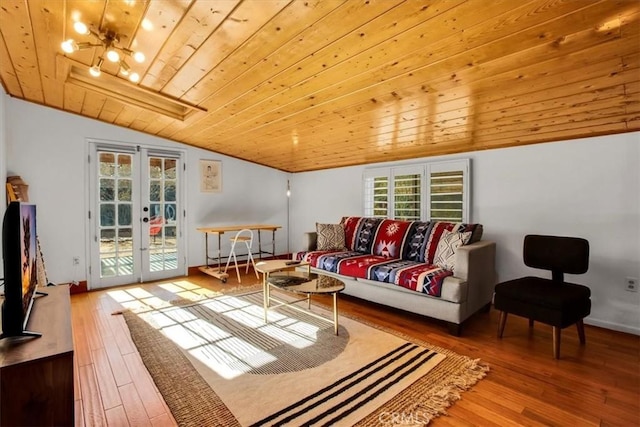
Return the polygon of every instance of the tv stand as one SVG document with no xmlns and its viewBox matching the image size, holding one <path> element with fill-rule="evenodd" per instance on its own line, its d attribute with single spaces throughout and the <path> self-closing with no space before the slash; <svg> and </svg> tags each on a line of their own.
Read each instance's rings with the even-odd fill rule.
<svg viewBox="0 0 640 427">
<path fill-rule="evenodd" d="M 3 332 L 0 336 L 0 340 L 13 338 L 16 339 L 27 337 L 32 337 L 34 338 L 41 337 L 42 333 L 25 330 L 21 327 L 19 331 L 12 330 L 5 332 L 3 327 Z M 33 295 L 33 299 L 32 304 L 35 304 L 35 300 L 48 295 L 49 294 L 41 291 L 35 291 Z M 3 305 L 3 311 L 5 308 Z"/>
<path fill-rule="evenodd" d="M 37 338 L 42 336 L 42 333 L 29 331 L 25 330 L 22 330 L 22 331 L 16 334 L 7 335 L 3 334 L 0 335 L 0 340 L 7 338 L 20 339 L 18 338 L 25 337 L 30 337 Z"/>
<path fill-rule="evenodd" d="M 45 426 L 74 426 L 74 418 L 73 341 L 71 323 L 71 306 L 68 286 L 62 285 L 47 289 L 49 296 L 45 298 L 35 298 L 28 322 L 29 329 L 42 331 L 42 336 L 37 339 L 8 338 L 0 341 L 0 426 Z"/>
</svg>

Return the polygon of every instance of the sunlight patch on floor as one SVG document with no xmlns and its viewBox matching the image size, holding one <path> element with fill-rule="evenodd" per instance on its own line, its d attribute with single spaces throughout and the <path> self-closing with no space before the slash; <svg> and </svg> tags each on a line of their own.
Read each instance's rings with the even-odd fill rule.
<svg viewBox="0 0 640 427">
<path fill-rule="evenodd" d="M 232 296 L 224 296 L 201 304 L 215 312 L 221 313 L 238 323 L 253 329 L 258 329 L 264 334 L 277 339 L 283 342 L 298 348 L 304 348 L 312 345 L 315 341 L 315 337 L 319 331 L 318 327 L 286 316 L 276 312 L 269 311 L 269 323 L 265 324 L 264 319 L 264 308 Z"/>
<path fill-rule="evenodd" d="M 171 297 L 155 295 L 141 287 L 133 287 L 126 289 L 120 289 L 109 291 L 106 294 L 126 309 L 137 312 L 171 306 L 173 302 L 180 299 L 190 301 L 198 301 L 215 293 L 209 289 L 197 285 L 186 280 L 178 280 L 157 285 L 162 290 L 169 293 Z"/>
<path fill-rule="evenodd" d="M 272 354 L 218 326 L 212 324 L 191 311 L 179 306 L 186 301 L 194 301 L 193 307 L 221 315 L 229 319 L 230 324 L 257 331 L 263 337 L 300 349 L 313 345 L 316 341 L 319 327 L 274 311 L 268 313 L 269 323 L 264 323 L 264 307 L 231 295 L 222 295 L 208 299 L 202 298 L 217 293 L 192 283 L 187 280 L 181 280 L 158 284 L 163 297 L 156 295 L 141 287 L 135 287 L 108 291 L 107 294 L 123 307 L 142 314 L 143 319 L 152 325 L 179 346 L 224 378 L 230 379 L 277 360 Z"/>
<path fill-rule="evenodd" d="M 201 287 L 186 280 L 181 280 L 160 285 L 158 286 L 174 294 L 178 297 L 187 300 L 195 301 L 199 300 L 207 296 L 211 296 L 214 292 L 209 289 Z"/>
<path fill-rule="evenodd" d="M 236 327 L 240 330 L 252 330 L 266 340 L 271 340 L 299 349 L 311 346 L 316 342 L 320 327 L 276 312 L 269 312 L 269 323 L 264 323 L 264 310 L 262 306 L 234 296 L 226 295 L 190 304 L 188 308 L 177 306 L 171 306 L 141 314 L 142 318 L 183 349 L 192 355 L 223 378 L 230 379 L 270 363 L 277 361 L 277 357 L 259 346 L 252 343 L 222 326 L 212 324 L 198 315 L 201 309 L 203 316 L 207 316 L 207 311 L 228 319 L 230 329 Z M 122 291 L 114 291 L 113 297 L 119 299 L 122 304 L 142 304 L 152 300 L 147 293 L 134 288 L 134 292 Z M 180 293 L 184 290 L 172 283 L 162 289 Z M 142 298 L 136 300 L 134 296 Z"/>
</svg>

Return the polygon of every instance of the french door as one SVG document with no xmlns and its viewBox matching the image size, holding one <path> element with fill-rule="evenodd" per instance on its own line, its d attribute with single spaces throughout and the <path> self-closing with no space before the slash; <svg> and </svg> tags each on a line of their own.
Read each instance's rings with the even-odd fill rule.
<svg viewBox="0 0 640 427">
<path fill-rule="evenodd" d="M 90 181 L 90 233 L 91 237 L 90 288 L 93 289 L 161 279 L 185 274 L 185 260 L 183 236 L 184 214 L 182 203 L 183 160 L 181 152 L 163 151 L 140 147 L 117 146 L 93 143 L 89 159 Z"/>
</svg>

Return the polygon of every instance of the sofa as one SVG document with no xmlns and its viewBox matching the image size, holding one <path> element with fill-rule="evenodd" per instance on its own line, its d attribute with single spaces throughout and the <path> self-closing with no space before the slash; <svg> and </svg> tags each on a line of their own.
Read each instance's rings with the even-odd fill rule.
<svg viewBox="0 0 640 427">
<path fill-rule="evenodd" d="M 345 283 L 344 294 L 440 320 L 446 322 L 450 333 L 457 336 L 461 334 L 463 322 L 482 309 L 489 310 L 497 280 L 495 268 L 495 243 L 481 239 L 483 230 L 482 224 L 470 224 L 436 221 L 405 221 L 385 218 L 363 217 L 344 217 L 339 224 L 316 224 L 316 232 L 305 232 L 304 249 L 293 254 L 294 259 L 311 263 L 311 271 L 337 277 Z"/>
</svg>

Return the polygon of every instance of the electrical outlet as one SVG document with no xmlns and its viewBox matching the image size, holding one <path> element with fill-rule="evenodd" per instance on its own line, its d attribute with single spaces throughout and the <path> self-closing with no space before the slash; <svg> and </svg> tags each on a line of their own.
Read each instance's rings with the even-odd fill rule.
<svg viewBox="0 0 640 427">
<path fill-rule="evenodd" d="M 73 265 L 79 265 L 80 261 L 80 258 L 78 256 L 74 256 L 76 257 L 73 257 Z"/>
<path fill-rule="evenodd" d="M 628 277 L 625 280 L 626 286 L 626 290 L 632 292 L 637 292 L 638 290 L 638 278 Z"/>
</svg>

